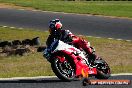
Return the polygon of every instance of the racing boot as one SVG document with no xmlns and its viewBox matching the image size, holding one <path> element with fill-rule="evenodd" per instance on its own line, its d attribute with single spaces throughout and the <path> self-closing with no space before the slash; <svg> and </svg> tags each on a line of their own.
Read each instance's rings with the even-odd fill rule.
<svg viewBox="0 0 132 88">
<path fill-rule="evenodd" d="M 88 62 L 90 63 L 94 62 L 97 57 L 95 54 L 91 53 L 90 55 L 89 53 Z"/>
</svg>

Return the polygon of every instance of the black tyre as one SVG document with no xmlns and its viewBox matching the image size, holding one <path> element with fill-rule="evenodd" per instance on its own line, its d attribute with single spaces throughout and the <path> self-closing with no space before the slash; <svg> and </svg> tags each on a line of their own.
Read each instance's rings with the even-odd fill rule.
<svg viewBox="0 0 132 88">
<path fill-rule="evenodd" d="M 108 79 L 111 75 L 110 68 L 108 64 L 102 59 L 98 60 L 100 61 L 95 61 L 95 63 L 97 66 L 97 75 L 95 77 L 98 79 Z"/>
<path fill-rule="evenodd" d="M 73 67 L 72 68 L 71 63 L 66 60 L 64 62 L 60 62 L 58 58 L 54 58 L 52 62 L 51 61 L 51 66 L 53 71 L 59 79 L 63 80 L 64 81 L 72 81 L 75 77 L 75 75 Z"/>
</svg>

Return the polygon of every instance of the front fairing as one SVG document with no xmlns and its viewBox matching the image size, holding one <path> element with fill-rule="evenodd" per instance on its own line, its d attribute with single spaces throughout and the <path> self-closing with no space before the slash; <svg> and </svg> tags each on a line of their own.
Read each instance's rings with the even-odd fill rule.
<svg viewBox="0 0 132 88">
<path fill-rule="evenodd" d="M 72 46 L 67 44 L 62 41 L 58 40 L 60 41 L 58 41 L 52 45 L 54 48 L 52 48 L 51 56 L 50 61 L 52 61 L 52 59 L 59 56 L 60 59 L 59 59 L 62 63 L 64 61 L 63 56 L 64 55 L 68 55 L 70 60 L 72 60 L 74 62 L 76 69 L 75 71 L 76 75 L 77 76 L 82 75 L 82 69 L 89 74 L 96 74 L 96 72 L 92 70 L 89 70 L 92 68 L 89 68 L 88 64 L 87 59 L 83 53 L 84 52 L 82 52 L 78 49 Z"/>
</svg>

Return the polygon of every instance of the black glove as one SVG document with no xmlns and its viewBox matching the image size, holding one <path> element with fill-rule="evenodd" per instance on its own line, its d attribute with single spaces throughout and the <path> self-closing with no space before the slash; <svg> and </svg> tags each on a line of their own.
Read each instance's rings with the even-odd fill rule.
<svg viewBox="0 0 132 88">
<path fill-rule="evenodd" d="M 43 56 L 49 61 L 50 56 L 51 58 L 51 53 L 50 49 L 46 48 L 43 53 Z"/>
</svg>

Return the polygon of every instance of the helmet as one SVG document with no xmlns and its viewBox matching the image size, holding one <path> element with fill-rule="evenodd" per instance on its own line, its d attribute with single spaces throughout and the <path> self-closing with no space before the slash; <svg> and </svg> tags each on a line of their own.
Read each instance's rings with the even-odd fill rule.
<svg viewBox="0 0 132 88">
<path fill-rule="evenodd" d="M 54 19 L 56 20 L 51 20 L 49 23 L 49 32 L 52 33 L 56 31 L 58 31 L 62 29 L 62 25 L 59 19 Z"/>
</svg>

